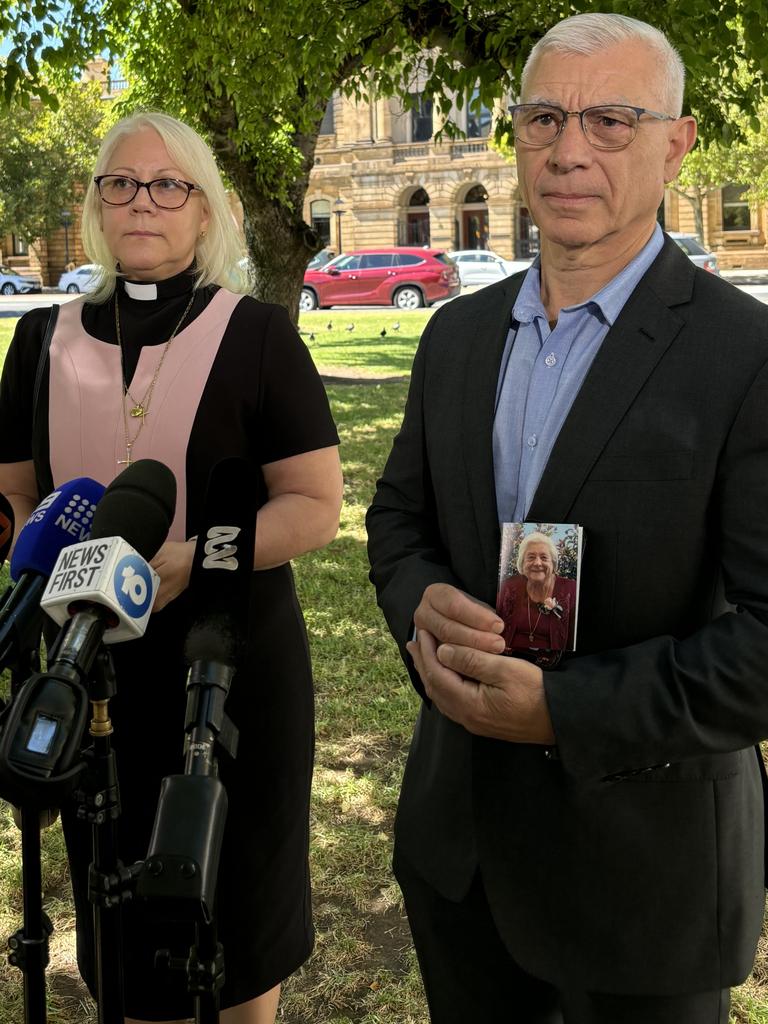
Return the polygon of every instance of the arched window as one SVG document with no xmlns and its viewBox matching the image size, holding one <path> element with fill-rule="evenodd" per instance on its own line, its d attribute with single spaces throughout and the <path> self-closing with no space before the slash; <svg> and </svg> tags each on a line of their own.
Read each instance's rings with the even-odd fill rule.
<svg viewBox="0 0 768 1024">
<path fill-rule="evenodd" d="M 481 184 L 477 184 L 469 188 L 464 198 L 461 211 L 461 248 L 468 249 L 489 249 L 489 221 L 487 205 L 487 192 Z"/>
<path fill-rule="evenodd" d="M 330 221 L 331 217 L 330 204 L 330 200 L 314 200 L 310 205 L 311 226 L 322 242 L 324 246 L 330 245 Z"/>
<path fill-rule="evenodd" d="M 403 217 L 401 212 L 399 232 L 399 244 L 417 246 L 428 246 L 430 242 L 430 216 L 428 206 L 430 199 L 428 194 L 423 187 L 416 187 L 407 201 Z"/>
</svg>

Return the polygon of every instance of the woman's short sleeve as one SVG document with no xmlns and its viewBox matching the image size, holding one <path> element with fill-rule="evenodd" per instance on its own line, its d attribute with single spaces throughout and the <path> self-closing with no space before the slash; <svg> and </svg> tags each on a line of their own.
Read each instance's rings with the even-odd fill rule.
<svg viewBox="0 0 768 1024">
<path fill-rule="evenodd" d="M 20 462 L 32 459 L 33 393 L 42 342 L 49 315 L 49 309 L 37 309 L 22 316 L 18 323 L 6 357 L 0 381 L 0 463 Z"/>
<path fill-rule="evenodd" d="M 308 350 L 302 341 L 283 307 L 273 306 L 264 337 L 261 364 L 259 414 L 259 461 L 263 465 L 303 453 L 338 444 L 339 440 L 323 384 Z"/>
</svg>

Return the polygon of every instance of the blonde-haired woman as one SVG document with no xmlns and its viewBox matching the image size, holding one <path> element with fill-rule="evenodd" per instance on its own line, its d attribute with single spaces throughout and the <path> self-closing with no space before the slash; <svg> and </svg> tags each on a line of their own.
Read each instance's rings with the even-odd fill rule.
<svg viewBox="0 0 768 1024">
<path fill-rule="evenodd" d="M 217 460 L 237 454 L 250 462 L 261 499 L 250 606 L 251 620 L 244 666 L 235 678 L 226 709 L 241 731 L 238 759 L 220 763 L 230 802 L 220 873 L 218 912 L 226 962 L 222 1020 L 228 1024 L 273 1024 L 282 980 L 308 957 L 313 942 L 307 863 L 309 793 L 313 750 L 313 696 L 305 631 L 288 560 L 329 542 L 336 533 L 341 497 L 338 440 L 321 382 L 284 309 L 243 296 L 237 268 L 241 247 L 212 153 L 193 129 L 163 114 L 145 112 L 119 122 L 104 139 L 83 209 L 83 238 L 89 257 L 102 268 L 97 291 L 62 306 L 46 355 L 47 310 L 32 311 L 19 321 L 0 384 L 0 491 L 9 496 L 22 523 L 42 495 L 71 478 L 87 474 L 107 484 L 127 462 L 149 456 L 169 464 L 179 482 L 179 499 L 170 537 L 152 562 L 162 578 L 156 612 L 144 639 L 114 647 L 119 692 L 112 704 L 121 791 L 120 854 L 125 863 L 145 855 L 161 778 L 179 771 L 185 707 L 183 643 L 191 612 L 186 591 L 208 473 Z M 184 954 L 192 942 L 185 928 L 151 918 L 151 912 L 130 903 L 124 910 L 127 1020 L 176 1021 L 192 1015 L 183 975 L 158 975 L 152 957 L 160 947 Z M 93 934 L 87 888 L 90 830 L 64 814 L 77 912 L 79 965 L 93 988 Z"/>
</svg>

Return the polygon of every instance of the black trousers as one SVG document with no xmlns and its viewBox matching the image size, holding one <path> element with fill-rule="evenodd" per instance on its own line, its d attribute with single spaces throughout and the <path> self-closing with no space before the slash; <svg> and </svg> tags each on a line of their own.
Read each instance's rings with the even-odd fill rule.
<svg viewBox="0 0 768 1024">
<path fill-rule="evenodd" d="M 402 890 L 428 1002 L 432 1024 L 728 1024 L 730 997 L 728 989 L 675 996 L 623 995 L 556 990 L 552 985 L 528 974 L 515 962 L 501 939 L 492 916 L 479 872 L 466 898 L 458 903 L 445 899 L 399 858 L 395 858 L 395 874 Z"/>
</svg>

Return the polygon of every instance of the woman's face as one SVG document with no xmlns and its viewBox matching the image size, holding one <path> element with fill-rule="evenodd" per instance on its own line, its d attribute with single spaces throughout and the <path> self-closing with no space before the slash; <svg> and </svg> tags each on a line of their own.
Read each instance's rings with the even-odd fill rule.
<svg viewBox="0 0 768 1024">
<path fill-rule="evenodd" d="M 108 246 L 121 271 L 128 279 L 156 281 L 171 277 L 187 268 L 193 262 L 196 242 L 208 224 L 209 216 L 204 194 L 193 190 L 183 208 L 164 210 L 152 203 L 146 188 L 140 188 L 132 201 L 122 206 L 111 206 L 101 201 L 101 226 Z M 175 178 L 187 181 L 192 180 L 172 160 L 161 138 L 154 129 L 145 128 L 122 139 L 115 148 L 104 174 L 123 174 L 136 180 L 149 182 L 157 178 Z"/>
<path fill-rule="evenodd" d="M 527 546 L 523 559 L 523 574 L 530 582 L 539 583 L 547 583 L 554 573 L 554 567 L 550 550 L 546 543 L 533 541 Z"/>
</svg>

